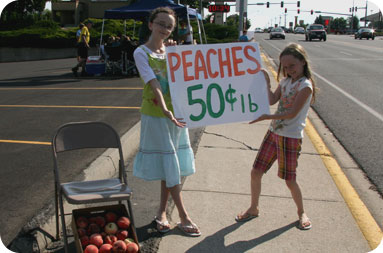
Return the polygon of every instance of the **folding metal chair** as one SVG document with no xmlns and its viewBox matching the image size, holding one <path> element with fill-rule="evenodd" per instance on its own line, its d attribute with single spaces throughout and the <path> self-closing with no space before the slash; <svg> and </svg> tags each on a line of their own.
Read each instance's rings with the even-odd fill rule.
<svg viewBox="0 0 383 253">
<path fill-rule="evenodd" d="M 75 123 L 70 123 L 62 125 L 56 132 L 53 137 L 52 143 L 54 166 L 55 192 L 56 224 L 56 239 L 59 239 L 59 216 L 61 216 L 62 229 L 64 240 L 65 252 L 68 252 L 68 241 L 65 220 L 65 215 L 62 196 L 64 196 L 69 204 L 81 204 L 118 201 L 120 204 L 122 200 L 126 200 L 134 234 L 136 234 L 130 199 L 133 190 L 128 187 L 121 144 L 119 136 L 115 130 L 110 126 L 102 122 L 79 122 Z M 59 175 L 58 154 L 65 152 L 89 148 L 114 148 L 118 150 L 119 156 L 119 173 L 117 177 L 107 179 L 88 181 L 77 181 L 61 183 Z"/>
</svg>

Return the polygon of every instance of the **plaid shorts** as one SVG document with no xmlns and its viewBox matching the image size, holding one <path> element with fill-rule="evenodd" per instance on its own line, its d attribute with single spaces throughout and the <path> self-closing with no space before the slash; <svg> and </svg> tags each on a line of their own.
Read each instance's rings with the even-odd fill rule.
<svg viewBox="0 0 383 253">
<path fill-rule="evenodd" d="M 265 136 L 262 144 L 253 165 L 253 169 L 262 171 L 265 173 L 270 169 L 276 159 L 278 159 L 278 168 L 279 166 L 278 175 L 279 177 L 285 180 L 296 180 L 296 169 L 298 165 L 298 158 L 300 154 L 301 149 L 302 139 L 298 139 L 280 136 L 274 133 L 269 130 Z"/>
</svg>

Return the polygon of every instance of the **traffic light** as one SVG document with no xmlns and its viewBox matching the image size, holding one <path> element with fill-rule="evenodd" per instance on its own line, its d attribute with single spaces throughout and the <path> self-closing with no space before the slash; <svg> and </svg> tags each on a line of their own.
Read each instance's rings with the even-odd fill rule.
<svg viewBox="0 0 383 253">
<path fill-rule="evenodd" d="M 283 0 L 282 2 L 281 0 L 281 8 L 283 8 L 284 4 Z"/>
<path fill-rule="evenodd" d="M 313 15 L 313 10 L 311 10 L 311 15 Z"/>
<path fill-rule="evenodd" d="M 297 9 L 297 13 L 300 14 L 300 9 Z"/>
<path fill-rule="evenodd" d="M 287 13 L 287 8 L 285 8 L 285 13 Z"/>
<path fill-rule="evenodd" d="M 269 8 L 270 4 L 268 1 L 266 4 L 267 8 Z"/>
<path fill-rule="evenodd" d="M 357 12 L 357 8 L 359 7 L 355 7 L 355 12 Z"/>
<path fill-rule="evenodd" d="M 300 1 L 297 1 L 297 7 L 300 7 Z"/>
</svg>

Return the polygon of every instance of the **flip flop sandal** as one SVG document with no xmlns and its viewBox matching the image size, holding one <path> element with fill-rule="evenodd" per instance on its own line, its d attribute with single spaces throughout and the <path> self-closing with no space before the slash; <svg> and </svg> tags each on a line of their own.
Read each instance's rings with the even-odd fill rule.
<svg viewBox="0 0 383 253">
<path fill-rule="evenodd" d="M 258 217 L 258 215 L 253 215 L 249 213 L 245 212 L 247 213 L 245 213 L 241 215 L 240 216 L 242 217 L 239 217 L 239 215 L 236 216 L 235 219 L 237 222 L 246 222 Z"/>
<path fill-rule="evenodd" d="M 158 231 L 158 232 L 162 233 L 166 233 L 170 231 L 170 225 L 167 219 L 165 222 L 161 222 L 156 216 L 154 219 L 154 222 L 155 220 L 157 226 L 156 227 Z M 161 228 L 162 226 L 162 230 Z"/>
<path fill-rule="evenodd" d="M 303 221 L 302 217 L 301 217 L 298 222 L 298 228 L 302 230 L 308 230 L 312 228 L 312 224 L 309 218 L 305 219 L 305 221 Z M 304 226 L 303 223 L 307 223 L 306 224 L 308 223 L 309 225 Z"/>
<path fill-rule="evenodd" d="M 192 223 L 191 225 L 187 225 L 183 226 L 180 222 L 178 224 L 177 222 L 177 227 L 186 235 L 192 237 L 197 237 L 201 235 L 201 233 L 196 225 L 197 224 Z M 189 231 L 194 230 L 198 232 L 191 232 Z"/>
</svg>

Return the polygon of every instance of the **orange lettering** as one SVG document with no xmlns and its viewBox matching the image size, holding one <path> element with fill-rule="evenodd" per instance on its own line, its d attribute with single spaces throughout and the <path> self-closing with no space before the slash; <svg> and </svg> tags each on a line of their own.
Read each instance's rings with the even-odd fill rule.
<svg viewBox="0 0 383 253">
<path fill-rule="evenodd" d="M 188 55 L 192 54 L 192 51 L 190 50 L 186 50 L 188 51 L 183 51 L 182 54 L 183 71 L 184 73 L 184 81 L 190 81 L 194 80 L 194 78 L 193 76 L 189 76 L 187 72 L 187 68 L 192 66 L 194 64 L 191 62 L 186 62 L 186 55 Z"/>
<path fill-rule="evenodd" d="M 202 71 L 203 71 L 204 75 L 204 78 L 207 79 L 208 77 L 207 72 L 206 65 L 202 52 L 199 50 L 196 51 L 195 60 L 195 79 L 198 80 L 199 80 L 199 72 Z"/>
<path fill-rule="evenodd" d="M 216 78 L 218 75 L 219 74 L 218 71 L 217 71 L 213 73 L 211 69 L 211 59 L 210 55 L 212 54 L 216 55 L 218 53 L 213 49 L 209 49 L 207 52 L 206 59 L 207 57 L 207 65 L 208 71 L 210 78 Z"/>
<path fill-rule="evenodd" d="M 245 57 L 251 61 L 255 62 L 257 64 L 257 68 L 256 69 L 252 69 L 248 68 L 247 71 L 250 74 L 255 74 L 259 72 L 261 68 L 261 66 L 259 62 L 254 57 L 250 56 L 248 51 L 250 50 L 254 52 L 256 52 L 256 49 L 254 47 L 250 46 L 246 46 L 244 49 L 244 51 Z"/>
<path fill-rule="evenodd" d="M 237 47 L 233 47 L 231 48 L 233 63 L 234 71 L 234 75 L 236 76 L 240 76 L 245 74 L 245 71 L 239 71 L 238 68 L 238 64 L 243 62 L 243 59 L 241 58 L 238 59 L 236 55 L 236 51 L 238 51 L 242 49 L 243 48 L 239 46 Z"/>
<path fill-rule="evenodd" d="M 175 77 L 174 73 L 180 66 L 180 56 L 176 53 L 169 53 L 167 56 L 169 64 L 169 68 L 172 82 L 174 83 L 175 81 Z M 173 62 L 173 58 L 171 57 L 175 57 L 177 61 L 177 62 L 174 66 Z"/>
<path fill-rule="evenodd" d="M 225 75 L 224 76 L 224 71 L 223 67 L 227 65 L 228 75 L 230 78 L 232 75 L 232 71 L 230 59 L 230 49 L 228 48 L 225 49 L 226 56 L 226 60 L 224 61 L 222 57 L 222 50 L 220 49 L 218 49 L 219 67 L 220 66 L 221 77 L 222 79 Z"/>
</svg>

